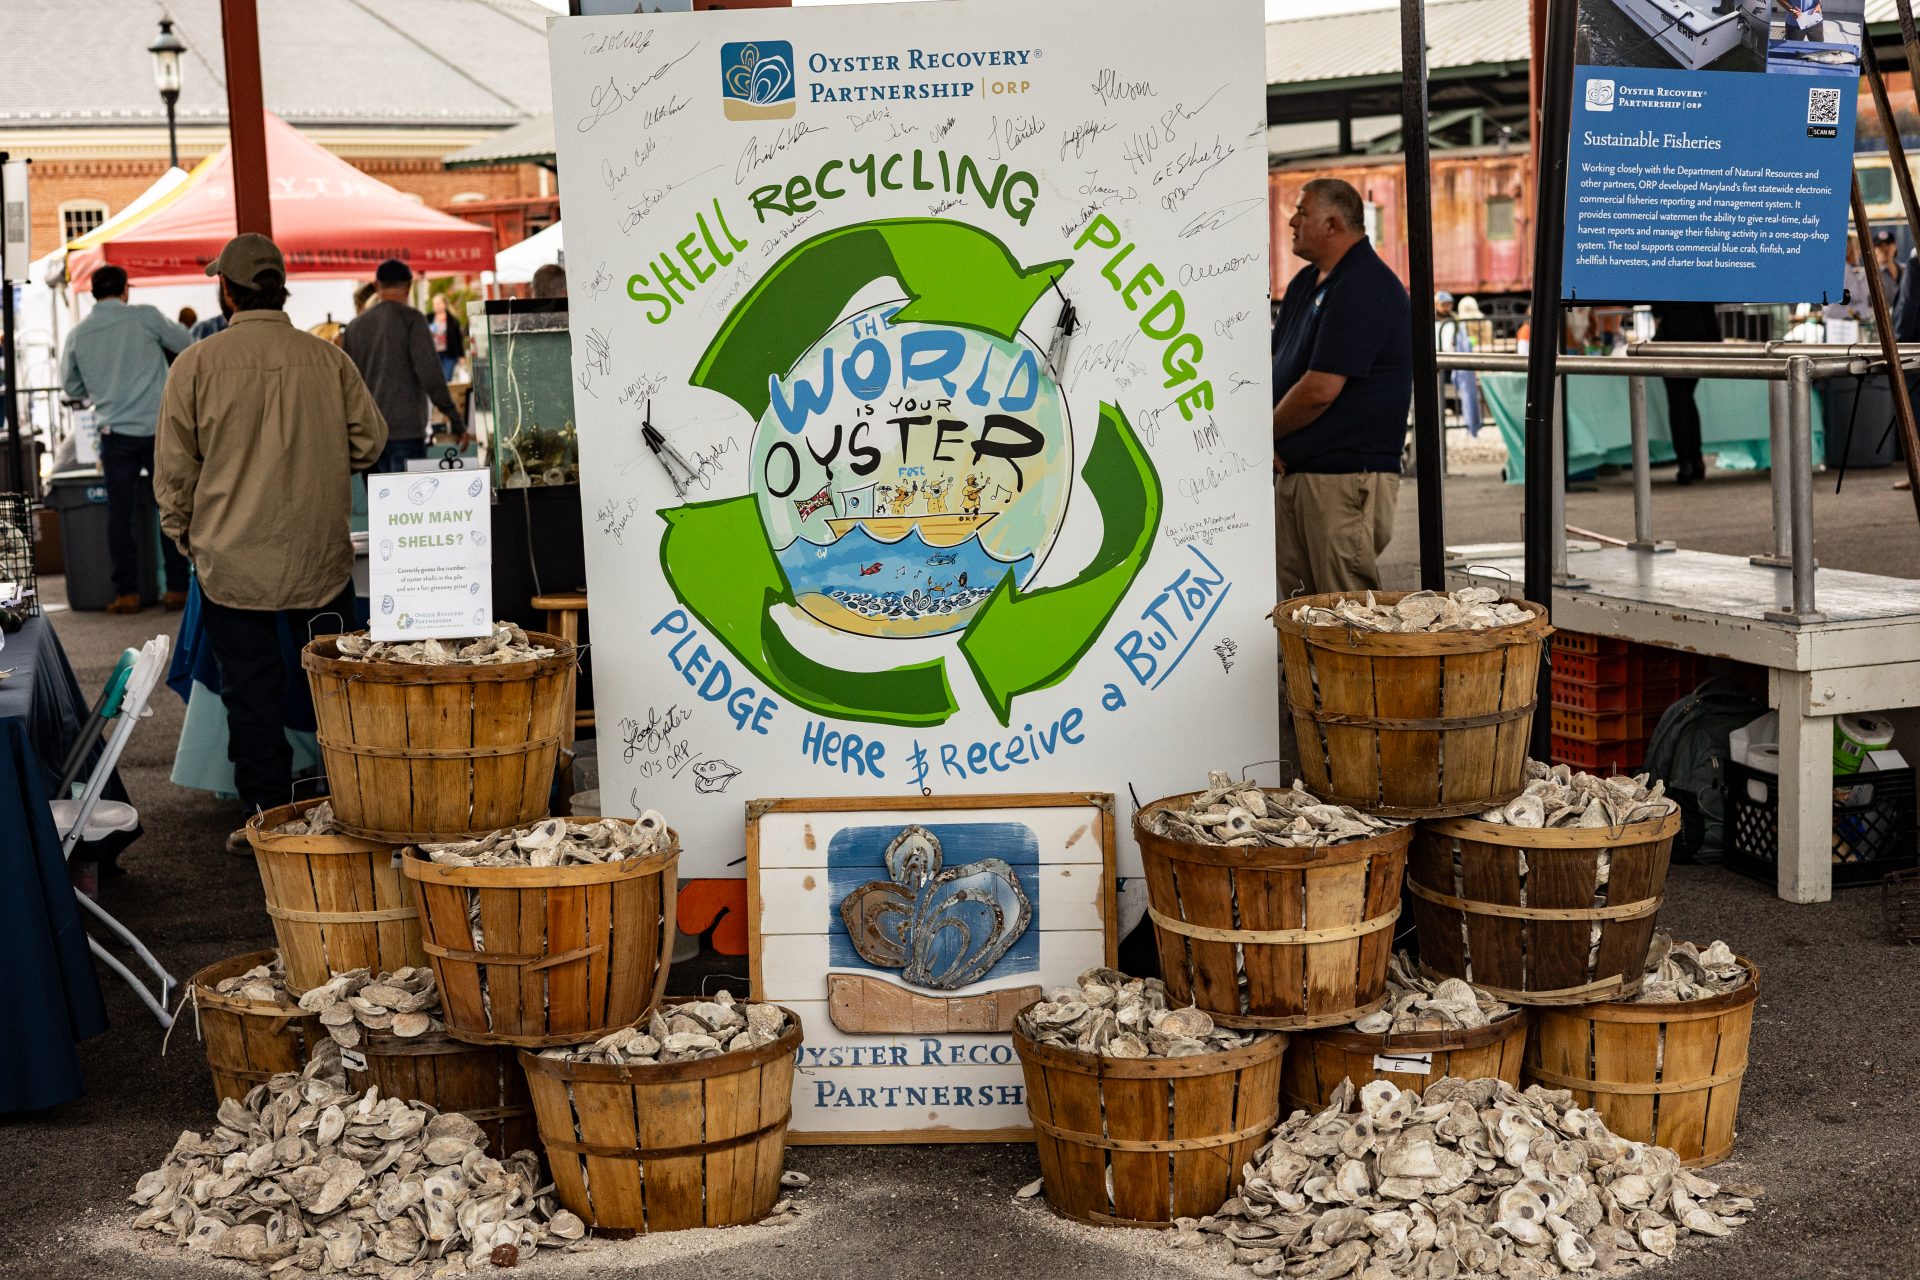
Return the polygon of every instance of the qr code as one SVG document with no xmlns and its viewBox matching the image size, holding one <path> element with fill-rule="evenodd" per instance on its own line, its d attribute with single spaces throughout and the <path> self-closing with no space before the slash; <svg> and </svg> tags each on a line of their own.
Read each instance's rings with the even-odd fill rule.
<svg viewBox="0 0 1920 1280">
<path fill-rule="evenodd" d="M 1842 91 L 1838 88 L 1812 88 L 1809 92 L 1807 124 L 1812 125 L 1836 125 L 1839 119 Z"/>
</svg>

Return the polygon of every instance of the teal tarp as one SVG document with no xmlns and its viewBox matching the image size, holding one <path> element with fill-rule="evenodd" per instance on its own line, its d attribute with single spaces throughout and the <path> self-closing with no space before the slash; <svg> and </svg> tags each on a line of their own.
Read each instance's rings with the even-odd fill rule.
<svg viewBox="0 0 1920 1280">
<path fill-rule="evenodd" d="M 1702 419 L 1703 452 L 1718 455 L 1718 466 L 1735 470 L 1765 469 L 1770 466 L 1768 382 L 1753 380 L 1708 379 L 1698 382 L 1695 393 Z M 1569 473 L 1580 474 L 1606 464 L 1632 466 L 1627 377 L 1580 375 L 1567 378 L 1567 457 Z M 1525 473 L 1524 425 L 1526 377 L 1516 373 L 1481 373 L 1479 377 L 1486 404 L 1508 450 L 1507 482 L 1521 484 Z M 1647 379 L 1650 456 L 1655 463 L 1673 460 L 1665 391 L 1660 378 Z M 1824 440 L 1822 411 L 1817 390 L 1812 411 L 1812 457 L 1823 458 Z"/>
</svg>

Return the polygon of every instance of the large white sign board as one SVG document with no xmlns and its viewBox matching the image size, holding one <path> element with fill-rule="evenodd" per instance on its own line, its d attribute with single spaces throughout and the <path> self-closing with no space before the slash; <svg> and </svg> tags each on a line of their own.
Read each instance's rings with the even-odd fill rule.
<svg viewBox="0 0 1920 1280">
<path fill-rule="evenodd" d="M 1201 786 L 1208 767 L 1238 770 L 1276 757 L 1267 297 L 1268 238 L 1262 16 L 1256 1 L 960 0 L 951 3 L 555 20 L 551 32 L 557 148 L 565 190 L 577 408 L 605 811 L 658 807 L 684 836 L 683 877 L 740 874 L 745 797 L 1079 790 L 1151 797 Z M 1061 346 L 1055 325 L 1069 299 L 1079 327 Z M 1123 834 L 1121 874 L 1139 861 Z"/>
<path fill-rule="evenodd" d="M 485 473 L 451 471 L 432 475 L 387 473 L 368 477 L 368 512 L 371 633 L 374 640 L 399 641 L 473 636 L 486 633 L 493 618 L 491 590 L 490 497 Z"/>
</svg>

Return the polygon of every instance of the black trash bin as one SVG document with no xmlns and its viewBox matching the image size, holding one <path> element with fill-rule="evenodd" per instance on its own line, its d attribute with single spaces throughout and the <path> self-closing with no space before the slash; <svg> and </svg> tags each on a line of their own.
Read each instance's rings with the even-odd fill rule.
<svg viewBox="0 0 1920 1280">
<path fill-rule="evenodd" d="M 69 607 L 77 611 L 103 611 L 115 596 L 108 539 L 107 492 L 104 477 L 98 472 L 55 474 L 50 480 L 44 504 L 58 513 Z M 154 604 L 160 596 L 155 520 L 150 503 L 146 503 L 136 525 L 136 540 L 139 552 L 140 596 L 143 604 Z"/>
<path fill-rule="evenodd" d="M 1841 376 L 1822 380 L 1817 385 L 1823 395 L 1825 440 L 1823 462 L 1830 468 L 1844 465 L 1849 469 L 1891 467 L 1899 459 L 1898 432 L 1890 430 L 1894 418 L 1893 395 L 1884 376 L 1867 377 Z M 1909 379 L 1910 395 L 1920 390 L 1914 379 Z"/>
</svg>

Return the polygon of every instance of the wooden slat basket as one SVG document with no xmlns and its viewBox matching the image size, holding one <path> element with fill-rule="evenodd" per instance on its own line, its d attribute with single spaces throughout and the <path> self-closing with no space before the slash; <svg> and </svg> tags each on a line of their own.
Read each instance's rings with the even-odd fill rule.
<svg viewBox="0 0 1920 1280">
<path fill-rule="evenodd" d="M 1154 802 L 1137 812 L 1134 825 L 1148 883 L 1149 909 L 1170 1000 L 1177 1006 L 1193 1002 L 1223 1025 L 1292 1031 L 1347 1024 L 1383 1002 L 1394 922 L 1399 914 L 1405 855 L 1414 828 L 1406 826 L 1370 838 L 1311 848 L 1217 846 L 1172 839 L 1153 832 L 1153 816 L 1166 807 L 1184 808 L 1194 797 L 1191 793 Z"/>
<path fill-rule="evenodd" d="M 1540 605 L 1521 601 L 1534 615 L 1531 621 L 1477 632 L 1387 633 L 1303 625 L 1293 615 L 1304 606 L 1332 607 L 1348 593 L 1325 593 L 1284 600 L 1271 615 L 1278 632 L 1301 774 L 1312 794 L 1375 814 L 1415 818 L 1473 812 L 1510 799 L 1522 790 L 1543 645 L 1552 630 Z M 1378 603 L 1395 604 L 1406 592 L 1375 592 Z"/>
<path fill-rule="evenodd" d="M 1049 1205 L 1065 1216 L 1091 1225 L 1165 1229 L 1176 1219 L 1213 1214 L 1240 1185 L 1244 1168 L 1278 1122 L 1281 1065 L 1289 1037 L 1276 1032 L 1240 1048 L 1218 1053 L 1167 1059 L 1114 1059 L 1043 1045 L 1024 1035 L 1017 1024 L 1012 1038 L 1023 1069 L 1029 1113 Z"/>
<path fill-rule="evenodd" d="M 1422 971 L 1432 977 L 1460 977 L 1511 1003 L 1558 1006 L 1600 1003 L 1632 993 L 1639 986 L 1663 894 L 1672 843 L 1683 822 L 1678 810 L 1664 818 L 1617 828 L 1524 828 L 1459 817 L 1421 823 L 1410 854 L 1408 886 L 1413 899 Z M 1604 886 L 1598 881 L 1601 858 L 1610 864 Z M 1597 952 L 1591 944 L 1596 926 L 1600 932 Z"/>
<path fill-rule="evenodd" d="M 339 823 L 362 837 L 397 843 L 462 839 L 545 817 L 562 737 L 573 716 L 577 656 L 573 647 L 559 637 L 530 631 L 532 642 L 556 650 L 552 657 L 497 665 L 423 665 L 342 660 L 333 636 L 310 641 L 302 655 L 315 707 L 318 737 Z"/>
<path fill-rule="evenodd" d="M 1402 1089 L 1423 1092 L 1433 1081 L 1450 1076 L 1464 1079 L 1497 1078 L 1519 1087 L 1532 1012 L 1517 1009 L 1507 1016 L 1478 1028 L 1392 1033 L 1364 1033 L 1351 1027 L 1317 1030 L 1297 1035 L 1285 1059 L 1282 1080 L 1283 1109 L 1317 1111 L 1327 1106 L 1341 1081 L 1351 1078 L 1356 1089 L 1383 1078 Z"/>
<path fill-rule="evenodd" d="M 799 1018 L 784 1007 L 790 1024 L 779 1040 L 761 1047 L 695 1061 L 647 1066 L 572 1062 L 521 1052 L 555 1189 L 563 1206 L 597 1228 L 651 1232 L 748 1224 L 765 1217 L 779 1199 L 796 1056 L 804 1034 Z"/>
<path fill-rule="evenodd" d="M 301 1071 L 326 1037 L 315 1014 L 306 1013 L 294 1005 L 250 1000 L 235 994 L 219 994 L 214 987 L 221 981 L 273 961 L 276 953 L 270 949 L 235 956 L 204 967 L 190 979 L 196 1026 L 210 1067 L 217 1099 L 242 1100 L 253 1087 L 280 1073 Z"/>
<path fill-rule="evenodd" d="M 316 798 L 257 814 L 246 823 L 290 988 L 297 994 L 325 984 L 333 974 L 366 966 L 372 975 L 425 964 L 418 914 L 397 863 L 399 846 L 344 833 L 309 835 L 281 834 L 276 828 L 303 815 L 323 801 Z"/>
<path fill-rule="evenodd" d="M 550 867 L 460 867 L 433 863 L 409 847 L 402 862 L 420 910 L 426 951 L 439 988 L 446 1025 L 453 1037 L 470 1042 L 538 1047 L 585 1042 L 638 1021 L 652 1011 L 664 992 L 671 958 L 679 842 L 671 830 L 667 850 L 620 862 Z M 479 939 L 468 909 L 477 902 Z"/>
<path fill-rule="evenodd" d="M 501 1159 L 521 1150 L 541 1151 L 526 1077 L 512 1048 L 464 1043 L 438 1030 L 411 1038 L 361 1027 L 361 1044 L 340 1054 L 348 1085 L 358 1093 L 376 1085 L 382 1095 L 421 1102 L 442 1111 L 459 1111 L 475 1121 L 486 1133 L 489 1154 Z"/>
<path fill-rule="evenodd" d="M 1526 1082 L 1573 1090 L 1575 1105 L 1594 1107 L 1617 1136 L 1671 1148 L 1690 1168 L 1724 1161 L 1734 1145 L 1736 1117 L 1759 981 L 1758 969 L 1742 956 L 1751 980 L 1733 991 L 1696 1001 L 1634 1003 L 1620 1002 L 1540 1011 L 1525 1065 Z"/>
</svg>

